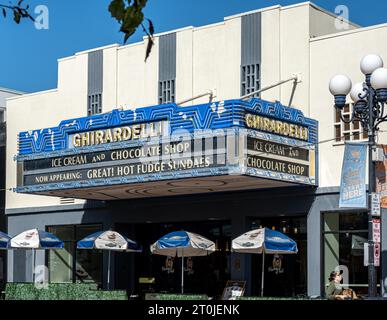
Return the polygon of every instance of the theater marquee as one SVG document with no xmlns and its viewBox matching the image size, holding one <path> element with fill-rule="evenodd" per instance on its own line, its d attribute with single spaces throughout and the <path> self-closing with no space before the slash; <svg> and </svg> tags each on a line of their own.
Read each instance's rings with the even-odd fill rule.
<svg viewBox="0 0 387 320">
<path fill-rule="evenodd" d="M 254 99 L 249 102 L 234 100 L 189 107 L 180 107 L 173 104 L 123 111 L 114 110 L 110 113 L 63 121 L 58 127 L 19 133 L 19 153 L 16 158 L 18 183 L 15 192 L 103 200 L 139 197 L 278 187 L 296 185 L 317 186 L 316 162 L 317 158 L 317 122 L 304 117 L 300 111 L 274 103 Z"/>
</svg>

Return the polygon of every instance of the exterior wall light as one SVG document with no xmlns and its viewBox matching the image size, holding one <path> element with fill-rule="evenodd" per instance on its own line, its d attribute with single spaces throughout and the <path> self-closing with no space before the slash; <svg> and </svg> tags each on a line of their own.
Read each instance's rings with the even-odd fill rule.
<svg viewBox="0 0 387 320">
<path fill-rule="evenodd" d="M 361 59 L 360 66 L 361 72 L 366 76 L 366 80 L 369 84 L 369 79 L 372 73 L 377 69 L 383 67 L 383 61 L 381 57 L 379 55 L 375 54 L 368 54 Z"/>
<path fill-rule="evenodd" d="M 345 105 L 346 101 L 346 97 L 351 90 L 352 84 L 351 80 L 346 76 L 344 75 L 335 75 L 330 81 L 329 85 L 329 89 L 332 95 L 334 95 L 335 99 L 335 106 L 341 110 Z"/>
<path fill-rule="evenodd" d="M 371 82 L 371 86 L 376 90 L 376 94 L 377 98 L 380 102 L 386 102 L 387 98 L 387 69 L 385 68 L 378 68 L 372 73 L 370 81 Z"/>
<path fill-rule="evenodd" d="M 364 96 L 365 88 L 363 83 L 356 83 L 352 88 L 351 93 L 350 91 L 350 96 L 355 105 L 356 112 L 360 112 L 365 108 L 367 107 L 367 103 L 364 99 Z"/>
</svg>

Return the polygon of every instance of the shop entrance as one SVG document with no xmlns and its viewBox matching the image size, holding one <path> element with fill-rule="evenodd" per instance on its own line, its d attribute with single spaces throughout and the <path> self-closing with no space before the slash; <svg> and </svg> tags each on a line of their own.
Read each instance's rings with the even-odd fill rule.
<svg viewBox="0 0 387 320">
<path fill-rule="evenodd" d="M 131 267 L 134 277 L 128 277 L 129 272 L 116 272 L 116 288 L 130 288 L 133 293 L 142 295 L 147 292 L 170 293 L 180 293 L 181 265 L 181 258 L 154 255 L 150 254 L 150 245 L 169 232 L 184 230 L 199 234 L 216 243 L 216 251 L 209 256 L 186 258 L 184 263 L 185 271 L 185 294 L 206 294 L 212 297 L 219 297 L 222 293 L 225 284 L 230 278 L 231 228 L 230 221 L 202 221 L 203 222 L 154 223 L 138 224 L 133 226 L 119 225 L 117 229 L 131 228 L 133 236 L 137 241 L 143 245 L 143 253 L 138 255 L 116 255 L 116 271 Z"/>
<path fill-rule="evenodd" d="M 273 230 L 280 231 L 297 242 L 298 254 L 294 255 L 274 255 L 270 254 L 265 256 L 265 271 L 264 296 L 271 296 L 294 297 L 298 295 L 303 295 L 307 294 L 307 217 L 276 217 L 274 218 L 251 218 L 251 229 L 266 227 Z M 262 255 L 252 255 L 251 264 L 252 268 L 251 272 L 252 276 L 252 296 L 260 295 L 261 287 Z"/>
</svg>

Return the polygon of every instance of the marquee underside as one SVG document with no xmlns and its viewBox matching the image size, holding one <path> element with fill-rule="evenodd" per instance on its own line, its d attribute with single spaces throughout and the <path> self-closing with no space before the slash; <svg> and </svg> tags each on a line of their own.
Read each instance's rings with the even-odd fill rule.
<svg viewBox="0 0 387 320">
<path fill-rule="evenodd" d="M 92 200 L 122 200 L 127 199 L 183 195 L 230 191 L 264 189 L 292 186 L 299 184 L 289 183 L 274 180 L 237 175 L 224 175 L 222 176 L 201 177 L 175 180 L 170 180 L 112 186 L 96 187 L 81 189 L 75 189 L 48 191 L 36 194 L 69 198 L 74 198 Z"/>
</svg>

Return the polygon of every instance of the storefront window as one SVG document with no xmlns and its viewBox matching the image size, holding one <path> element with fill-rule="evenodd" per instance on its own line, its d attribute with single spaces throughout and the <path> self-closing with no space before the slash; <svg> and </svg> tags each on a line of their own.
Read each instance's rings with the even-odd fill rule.
<svg viewBox="0 0 387 320">
<path fill-rule="evenodd" d="M 102 252 L 94 250 L 76 250 L 75 273 L 76 278 L 76 282 L 95 283 L 100 283 L 102 276 Z M 81 240 L 87 236 L 100 230 L 100 228 L 95 226 L 77 226 L 76 231 L 76 237 L 77 241 Z"/>
<path fill-rule="evenodd" d="M 52 227 L 48 228 L 48 231 L 54 234 L 61 239 L 64 243 L 64 250 L 54 250 L 49 252 L 49 257 L 48 262 L 49 266 L 50 280 L 53 283 L 66 283 L 73 282 L 73 278 L 72 274 L 73 264 L 74 247 L 73 240 L 73 226 L 62 226 L 60 227 Z"/>
<path fill-rule="evenodd" d="M 281 232 L 297 242 L 298 251 L 297 255 L 289 254 L 278 255 L 268 254 L 265 257 L 265 295 L 270 296 L 286 296 L 288 297 L 300 295 L 305 295 L 307 291 L 307 228 L 306 217 L 276 217 L 270 218 L 252 219 L 251 225 L 251 229 L 264 228 L 264 227 Z M 262 255 L 258 254 L 251 255 L 252 277 L 252 295 L 259 295 L 261 291 L 261 283 Z"/>
<path fill-rule="evenodd" d="M 368 280 L 367 269 L 364 265 L 364 248 L 363 244 L 367 241 L 368 233 L 368 220 L 367 213 L 327 213 L 323 215 L 323 247 L 324 269 L 323 278 L 324 276 L 324 285 L 328 284 L 329 274 L 339 266 L 343 270 L 348 270 L 348 285 L 359 292 L 367 291 L 367 284 Z"/>
<path fill-rule="evenodd" d="M 67 283 L 78 282 L 95 283 L 100 284 L 102 279 L 102 254 L 100 251 L 90 250 L 77 250 L 76 247 L 77 242 L 88 235 L 101 230 L 100 225 L 70 225 L 66 226 L 57 226 L 49 227 L 48 231 L 59 237 L 64 243 L 64 250 L 53 250 L 48 252 L 48 262 L 50 282 L 53 283 Z"/>
</svg>

